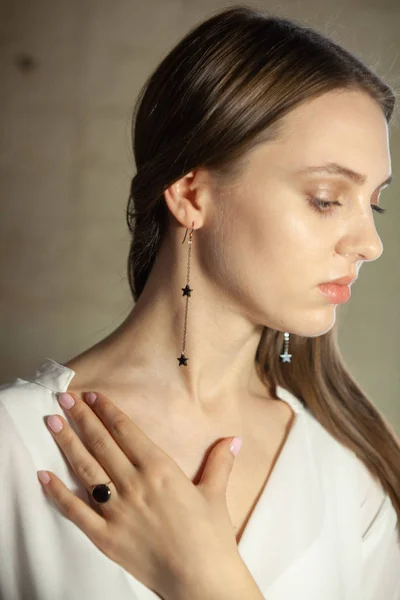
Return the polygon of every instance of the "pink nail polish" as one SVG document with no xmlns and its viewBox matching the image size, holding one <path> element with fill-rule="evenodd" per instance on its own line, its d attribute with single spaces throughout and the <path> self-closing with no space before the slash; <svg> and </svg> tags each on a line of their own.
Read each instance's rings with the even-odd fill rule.
<svg viewBox="0 0 400 600">
<path fill-rule="evenodd" d="M 97 395 L 93 392 L 86 392 L 85 395 L 86 402 L 90 405 L 93 405 L 96 399 L 97 399 Z"/>
<path fill-rule="evenodd" d="M 50 428 L 54 433 L 58 433 L 62 430 L 63 426 L 63 424 L 61 420 L 55 415 L 52 415 L 47 418 L 47 423 Z"/>
<path fill-rule="evenodd" d="M 234 438 L 231 443 L 230 447 L 230 451 L 235 455 L 237 455 L 242 445 L 242 438 L 238 437 L 234 437 Z"/>
<path fill-rule="evenodd" d="M 50 482 L 50 477 L 47 472 L 43 470 L 38 470 L 37 473 L 39 480 L 45 485 Z"/>
<path fill-rule="evenodd" d="M 59 393 L 57 397 L 59 402 L 62 407 L 66 409 L 70 409 L 74 406 L 75 402 L 75 400 L 70 394 L 66 393 Z"/>
</svg>

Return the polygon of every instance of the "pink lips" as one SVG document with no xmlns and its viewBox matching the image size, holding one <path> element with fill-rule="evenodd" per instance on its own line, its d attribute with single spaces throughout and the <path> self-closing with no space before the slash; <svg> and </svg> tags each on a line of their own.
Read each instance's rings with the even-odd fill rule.
<svg viewBox="0 0 400 600">
<path fill-rule="evenodd" d="M 352 283 L 356 278 L 357 280 L 357 276 L 345 276 L 325 283 L 333 283 L 343 285 L 348 285 Z"/>
<path fill-rule="evenodd" d="M 330 299 L 334 303 L 345 303 L 350 299 L 351 295 L 350 287 L 348 285 L 344 285 L 335 283 L 325 283 L 318 286 L 322 293 Z"/>
</svg>

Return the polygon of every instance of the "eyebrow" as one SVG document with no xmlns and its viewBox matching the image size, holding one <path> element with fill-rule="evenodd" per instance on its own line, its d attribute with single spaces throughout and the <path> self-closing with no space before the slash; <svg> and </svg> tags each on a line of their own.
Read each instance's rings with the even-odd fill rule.
<svg viewBox="0 0 400 600">
<path fill-rule="evenodd" d="M 306 167 L 300 171 L 301 174 L 312 173 L 316 173 L 325 172 L 329 174 L 334 174 L 341 175 L 345 177 L 355 183 L 361 185 L 366 182 L 367 176 L 359 173 L 355 171 L 337 163 L 333 162 L 330 162 L 325 164 L 317 166 L 310 166 Z M 388 178 L 379 185 L 378 188 L 388 185 L 393 181 L 393 175 L 391 174 Z"/>
</svg>

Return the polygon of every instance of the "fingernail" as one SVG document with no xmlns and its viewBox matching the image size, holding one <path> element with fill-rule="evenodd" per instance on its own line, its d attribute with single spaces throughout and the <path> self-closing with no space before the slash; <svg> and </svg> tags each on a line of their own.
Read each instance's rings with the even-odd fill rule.
<svg viewBox="0 0 400 600">
<path fill-rule="evenodd" d="M 50 477 L 47 472 L 48 471 L 40 470 L 36 472 L 38 473 L 37 474 L 39 479 L 45 486 L 50 481 Z"/>
<path fill-rule="evenodd" d="M 235 455 L 237 455 L 242 445 L 242 438 L 238 437 L 234 437 L 234 439 L 233 439 L 229 449 Z"/>
<path fill-rule="evenodd" d="M 55 415 L 52 415 L 47 418 L 47 423 L 50 428 L 54 433 L 58 433 L 62 430 L 63 426 L 63 424 L 61 420 Z"/>
<path fill-rule="evenodd" d="M 72 408 L 75 404 L 75 400 L 70 394 L 66 393 L 59 393 L 57 397 L 60 404 L 63 408 L 68 409 Z"/>
<path fill-rule="evenodd" d="M 97 395 L 93 392 L 87 392 L 85 395 L 86 400 L 89 405 L 93 405 L 96 399 L 97 399 Z"/>
</svg>

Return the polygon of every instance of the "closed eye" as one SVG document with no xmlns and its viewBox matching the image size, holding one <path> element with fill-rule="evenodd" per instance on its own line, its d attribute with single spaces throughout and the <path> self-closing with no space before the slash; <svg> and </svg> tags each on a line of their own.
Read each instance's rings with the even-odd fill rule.
<svg viewBox="0 0 400 600">
<path fill-rule="evenodd" d="M 308 197 L 309 203 L 313 209 L 321 215 L 325 217 L 330 215 L 334 212 L 333 206 L 343 206 L 339 201 L 327 201 L 317 197 Z M 372 209 L 380 214 L 384 214 L 387 210 L 375 204 L 371 204 Z"/>
</svg>

